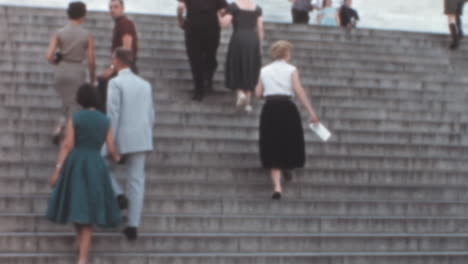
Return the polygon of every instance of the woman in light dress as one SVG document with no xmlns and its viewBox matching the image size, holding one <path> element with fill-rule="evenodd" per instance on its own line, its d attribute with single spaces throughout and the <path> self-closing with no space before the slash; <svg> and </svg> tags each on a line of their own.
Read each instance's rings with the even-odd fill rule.
<svg viewBox="0 0 468 264">
<path fill-rule="evenodd" d="M 78 108 L 75 99 L 76 92 L 80 86 L 86 79 L 86 68 L 83 63 L 86 59 L 88 63 L 89 78 L 90 83 L 94 83 L 95 77 L 95 61 L 93 36 L 81 26 L 84 21 L 86 14 L 86 5 L 81 2 L 71 2 L 68 7 L 67 13 L 70 21 L 62 28 L 55 32 L 51 38 L 47 51 L 46 56 L 47 61 L 56 66 L 55 70 L 54 87 L 62 102 L 62 116 L 53 134 L 53 143 L 58 145 L 63 137 L 66 121 Z"/>
</svg>

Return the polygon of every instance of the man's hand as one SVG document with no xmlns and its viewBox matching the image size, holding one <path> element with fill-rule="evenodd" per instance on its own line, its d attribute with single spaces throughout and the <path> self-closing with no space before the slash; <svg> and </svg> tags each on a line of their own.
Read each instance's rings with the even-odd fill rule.
<svg viewBox="0 0 468 264">
<path fill-rule="evenodd" d="M 99 76 L 100 79 L 106 79 L 106 80 L 110 79 L 110 78 L 115 72 L 114 68 L 113 67 L 109 67 L 105 69 Z"/>
</svg>

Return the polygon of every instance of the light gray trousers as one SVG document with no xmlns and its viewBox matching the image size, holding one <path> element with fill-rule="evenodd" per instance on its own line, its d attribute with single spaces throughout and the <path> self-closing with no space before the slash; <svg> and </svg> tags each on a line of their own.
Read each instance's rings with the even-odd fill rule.
<svg viewBox="0 0 468 264">
<path fill-rule="evenodd" d="M 128 226 L 133 227 L 139 227 L 140 223 L 144 200 L 145 178 L 145 164 L 146 152 L 141 152 L 137 153 L 133 153 L 125 154 L 127 158 L 126 162 L 123 166 L 125 167 L 125 175 L 127 179 L 127 192 L 129 201 L 128 216 Z M 110 177 L 111 175 L 112 185 L 116 196 L 121 195 L 124 193 L 116 178 L 116 174 L 117 164 L 109 161 Z"/>
</svg>

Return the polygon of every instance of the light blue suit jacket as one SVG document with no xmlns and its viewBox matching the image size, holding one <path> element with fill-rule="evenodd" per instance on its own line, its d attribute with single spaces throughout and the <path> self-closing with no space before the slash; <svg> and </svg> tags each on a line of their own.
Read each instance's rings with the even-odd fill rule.
<svg viewBox="0 0 468 264">
<path fill-rule="evenodd" d="M 152 91 L 152 87 L 148 82 L 131 72 L 129 68 L 120 71 L 116 77 L 110 80 L 108 87 L 107 108 L 107 114 L 110 119 L 115 143 L 118 151 L 122 154 L 141 152 L 147 152 L 153 150 L 153 127 L 155 119 Z"/>
</svg>

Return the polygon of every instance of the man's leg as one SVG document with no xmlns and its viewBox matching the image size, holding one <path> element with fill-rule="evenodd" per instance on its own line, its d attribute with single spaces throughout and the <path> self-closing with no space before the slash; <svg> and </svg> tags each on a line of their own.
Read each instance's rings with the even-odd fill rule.
<svg viewBox="0 0 468 264">
<path fill-rule="evenodd" d="M 185 41 L 187 53 L 189 60 L 194 81 L 195 91 L 193 99 L 196 100 L 201 101 L 203 97 L 203 73 L 204 75 L 203 68 L 203 61 L 202 46 L 200 42 L 200 32 L 197 30 L 187 28 L 185 31 Z"/>
<path fill-rule="evenodd" d="M 145 181 L 145 163 L 146 153 L 142 152 L 143 153 L 136 153 L 128 154 L 127 165 L 126 171 L 128 179 L 127 186 L 129 201 L 128 226 L 137 228 L 140 224 L 141 217 L 141 213 L 143 208 L 144 197 Z"/>
<path fill-rule="evenodd" d="M 207 34 L 204 39 L 204 46 L 203 44 L 204 50 L 203 52 L 204 56 L 204 64 L 202 68 L 204 72 L 204 87 L 206 91 L 213 91 L 213 79 L 218 65 L 217 58 L 217 52 L 220 42 L 220 29 L 216 26 L 214 24 L 212 29 L 207 29 Z"/>
</svg>

